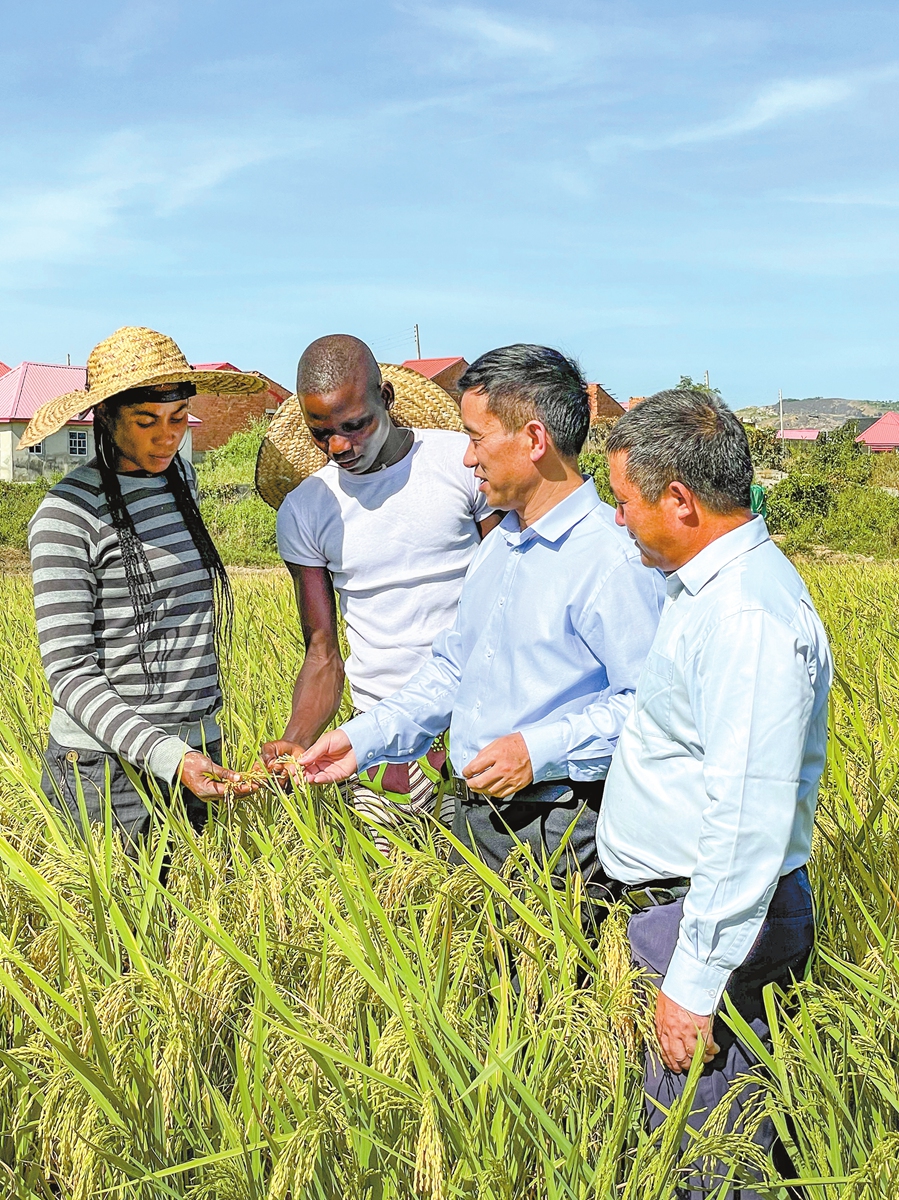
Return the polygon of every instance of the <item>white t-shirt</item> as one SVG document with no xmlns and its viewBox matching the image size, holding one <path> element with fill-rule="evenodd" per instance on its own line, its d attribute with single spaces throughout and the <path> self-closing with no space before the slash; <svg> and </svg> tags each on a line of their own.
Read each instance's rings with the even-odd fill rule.
<svg viewBox="0 0 899 1200">
<path fill-rule="evenodd" d="M 434 637 L 454 622 L 464 576 L 480 542 L 476 523 L 490 512 L 473 471 L 462 464 L 468 436 L 452 431 L 416 430 L 412 450 L 400 461 L 374 474 L 354 475 L 330 462 L 288 494 L 277 513 L 278 550 L 285 562 L 329 569 L 337 592 L 351 651 L 346 667 L 354 702 L 363 711 L 400 689 L 429 657 Z"/>
</svg>

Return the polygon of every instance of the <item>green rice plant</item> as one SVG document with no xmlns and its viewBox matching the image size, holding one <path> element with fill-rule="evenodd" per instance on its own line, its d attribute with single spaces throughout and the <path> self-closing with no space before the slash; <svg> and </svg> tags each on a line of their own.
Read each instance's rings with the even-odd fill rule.
<svg viewBox="0 0 899 1200">
<path fill-rule="evenodd" d="M 0 998 L 0 1178 L 17 1198 L 170 1197 L 225 1200 L 473 1198 L 496 1200 L 674 1200 L 689 1170 L 679 1150 L 686 1131 L 686 1101 L 650 1136 L 642 1123 L 641 1057 L 650 1022 L 628 958 L 624 914 L 613 910 L 594 939 L 582 931 L 580 890 L 551 887 L 547 865 L 516 854 L 498 879 L 470 854 L 459 866 L 449 863 L 447 835 L 435 827 L 414 842 L 392 835 L 389 854 L 380 853 L 334 789 L 274 788 L 218 808 L 202 834 L 193 832 L 178 805 L 159 811 L 157 829 L 135 857 L 128 856 L 108 824 L 83 839 L 49 808 L 39 791 L 39 756 L 50 710 L 34 638 L 28 579 L 0 576 L 0 581 Z M 801 564 L 831 634 L 840 671 L 832 702 L 832 734 L 812 866 L 821 940 L 809 978 L 789 997 L 770 996 L 774 1049 L 764 1050 L 759 1117 L 773 1118 L 792 1157 L 792 1173 L 782 1177 L 745 1136 L 724 1135 L 719 1112 L 692 1141 L 690 1156 L 724 1163 L 718 1194 L 752 1176 L 769 1196 L 785 1200 L 784 1179 L 802 1179 L 806 1196 L 829 1200 L 899 1196 L 895 1165 L 899 1135 L 897 893 L 899 888 L 897 674 L 899 571 L 894 564 Z M 302 651 L 286 573 L 237 574 L 237 618 L 223 726 L 231 765 L 250 767 L 261 740 L 282 729 Z"/>
</svg>

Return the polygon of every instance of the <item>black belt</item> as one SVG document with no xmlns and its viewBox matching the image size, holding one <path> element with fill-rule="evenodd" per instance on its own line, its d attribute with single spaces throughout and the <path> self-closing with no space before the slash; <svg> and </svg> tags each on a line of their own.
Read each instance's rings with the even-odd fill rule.
<svg viewBox="0 0 899 1200">
<path fill-rule="evenodd" d="M 539 783 L 534 783 L 505 798 L 492 797 L 472 790 L 465 779 L 459 776 L 452 775 L 453 793 L 462 803 L 481 804 L 491 801 L 504 804 L 512 802 L 533 803 L 568 803 L 575 798 L 574 786 L 570 780 L 551 780 Z"/>
<path fill-rule="evenodd" d="M 595 878 L 589 882 L 588 891 L 594 899 L 607 904 L 623 902 L 634 912 L 642 911 L 655 907 L 671 904 L 683 898 L 690 889 L 691 879 L 684 877 L 672 877 L 652 880 L 642 884 L 628 885 L 616 880 Z"/>
<path fill-rule="evenodd" d="M 608 892 L 611 899 L 615 901 L 623 901 L 634 911 L 643 911 L 650 908 L 669 904 L 683 898 L 690 891 L 691 879 L 684 877 L 652 880 L 640 885 L 626 885 L 614 880 L 607 880 L 605 884 L 598 884 L 599 888 Z M 800 867 L 779 878 L 781 882 L 804 868 Z"/>
<path fill-rule="evenodd" d="M 640 885 L 623 887 L 620 898 L 635 911 L 643 911 L 650 908 L 670 904 L 686 896 L 690 889 L 691 879 L 681 877 L 653 881 Z"/>
</svg>

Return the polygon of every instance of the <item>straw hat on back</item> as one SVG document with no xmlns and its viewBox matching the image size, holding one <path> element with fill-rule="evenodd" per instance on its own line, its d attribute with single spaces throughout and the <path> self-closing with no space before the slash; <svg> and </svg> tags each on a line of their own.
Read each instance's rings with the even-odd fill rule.
<svg viewBox="0 0 899 1200">
<path fill-rule="evenodd" d="M 23 449 L 38 443 L 64 426 L 67 422 L 105 400 L 132 388 L 187 382 L 195 384 L 197 392 L 244 395 L 262 390 L 266 384 L 261 377 L 232 371 L 199 371 L 192 368 L 179 348 L 171 338 L 144 327 L 123 327 L 95 347 L 88 356 L 86 388 L 57 397 L 42 406 L 31 419 L 16 448 Z"/>
<path fill-rule="evenodd" d="M 314 443 L 308 430 L 298 398 L 294 395 L 283 402 L 271 423 L 259 451 L 256 467 L 256 488 L 262 499 L 276 510 L 287 495 L 306 478 L 326 465 L 328 458 Z M 391 364 L 379 364 L 383 380 L 393 383 L 396 399 L 390 410 L 391 417 L 396 425 L 422 429 L 463 430 L 459 406 L 444 389 L 411 369 Z"/>
</svg>

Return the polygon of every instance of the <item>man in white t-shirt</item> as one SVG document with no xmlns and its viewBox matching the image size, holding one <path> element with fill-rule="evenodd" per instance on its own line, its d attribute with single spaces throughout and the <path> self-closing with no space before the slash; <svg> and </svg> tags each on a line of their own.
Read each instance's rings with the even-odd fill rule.
<svg viewBox="0 0 899 1200">
<path fill-rule="evenodd" d="M 464 577 L 481 539 L 502 517 L 491 513 L 472 470 L 462 463 L 468 441 L 464 433 L 448 430 L 403 428 L 390 419 L 395 394 L 365 343 L 347 335 L 331 335 L 311 343 L 298 365 L 297 392 L 309 434 L 330 461 L 287 495 L 277 514 L 278 549 L 293 578 L 307 652 L 294 689 L 292 713 L 281 739 L 263 746 L 263 759 L 268 765 L 281 753 L 298 754 L 317 739 L 338 712 L 346 671 L 356 711 L 365 711 L 403 687 L 429 657 L 435 636 L 453 624 Z M 446 746 L 439 738 L 427 755 L 413 763 L 376 768 L 349 782 L 356 809 L 376 823 L 394 825 L 402 818 L 433 810 L 445 768 Z M 350 654 L 345 666 L 340 655 L 334 591 L 346 626 Z"/>
</svg>

